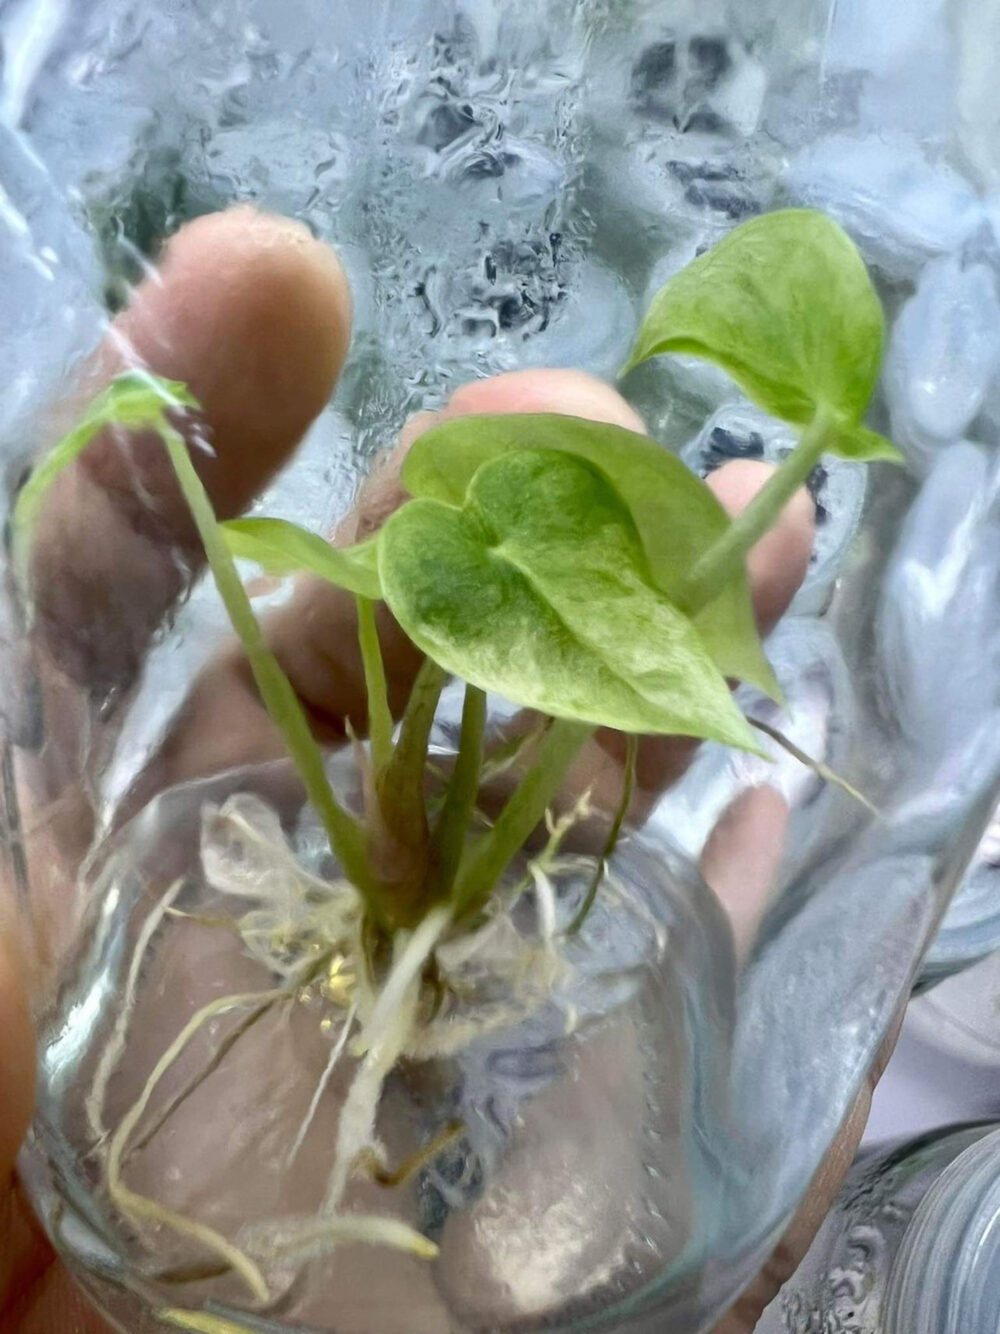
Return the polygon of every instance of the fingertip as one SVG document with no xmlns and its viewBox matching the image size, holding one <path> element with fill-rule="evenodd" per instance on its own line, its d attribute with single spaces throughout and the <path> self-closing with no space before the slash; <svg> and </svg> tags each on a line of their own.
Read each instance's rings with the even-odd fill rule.
<svg viewBox="0 0 1000 1334">
<path fill-rule="evenodd" d="M 583 372 L 571 370 L 534 369 L 506 373 L 465 385 L 453 395 L 445 411 L 448 416 L 518 413 L 549 413 L 574 416 L 621 427 L 645 435 L 646 428 L 640 416 L 611 385 Z"/>
<path fill-rule="evenodd" d="M 814 547 L 816 527 L 815 506 L 807 490 L 801 487 L 788 503 L 775 525 L 755 546 L 748 557 L 747 564 L 758 621 L 765 632 L 774 626 L 787 609 L 807 574 Z M 756 460 L 732 460 L 711 474 L 707 482 L 730 515 L 735 516 L 742 512 L 775 471 L 775 466 Z"/>
<path fill-rule="evenodd" d="M 415 440 L 444 422 L 467 416 L 548 413 L 573 416 L 616 425 L 645 435 L 645 427 L 640 417 L 612 386 L 582 372 L 562 370 L 533 370 L 505 373 L 464 385 L 455 391 L 442 411 L 420 411 L 405 421 L 392 451 L 366 484 L 358 504 L 338 532 L 338 541 L 357 540 L 375 530 L 406 498 L 397 478 L 403 462 Z"/>
<path fill-rule="evenodd" d="M 75 394 L 54 414 L 53 435 L 70 429 L 85 399 L 122 371 L 138 364 L 163 377 L 187 384 L 202 406 L 201 421 L 184 423 L 186 434 L 205 433 L 211 447 L 192 450 L 194 461 L 220 519 L 240 514 L 289 458 L 328 401 L 347 353 L 351 327 L 351 298 L 345 274 L 335 254 L 297 223 L 241 207 L 191 221 L 167 244 L 160 267 L 141 284 L 130 307 L 119 315 Z M 201 559 L 201 547 L 171 465 L 155 432 L 104 433 L 56 480 L 36 528 L 33 558 L 38 623 L 48 652 L 96 697 L 135 676 L 150 635 Z"/>
<path fill-rule="evenodd" d="M 116 329 L 141 360 L 161 375 L 186 382 L 203 406 L 217 453 L 212 467 L 204 473 L 221 510 L 236 512 L 245 505 L 267 477 L 281 465 L 330 398 L 347 354 L 351 334 L 352 306 L 348 280 L 336 254 L 299 223 L 242 206 L 194 220 L 179 231 L 166 247 L 158 273 L 141 286 L 131 307 L 116 320 Z"/>
</svg>

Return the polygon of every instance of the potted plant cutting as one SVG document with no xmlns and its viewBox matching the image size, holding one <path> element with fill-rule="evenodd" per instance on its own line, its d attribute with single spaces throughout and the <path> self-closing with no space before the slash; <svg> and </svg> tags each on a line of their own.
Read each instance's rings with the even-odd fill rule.
<svg viewBox="0 0 1000 1334">
<path fill-rule="evenodd" d="M 117 378 L 34 472 L 20 493 L 12 524 L 15 568 L 30 616 L 32 529 L 53 480 L 108 426 L 154 431 L 161 439 L 196 527 L 219 596 L 330 850 L 323 875 L 295 865 L 278 820 L 240 798 L 206 814 L 205 857 L 229 883 L 231 926 L 247 954 L 271 975 L 266 990 L 217 996 L 177 1030 L 127 1111 L 107 1124 L 107 1091 L 128 1046 L 131 994 L 96 1069 L 88 1107 L 104 1191 L 121 1228 L 153 1250 L 166 1235 L 206 1259 L 201 1281 L 223 1276 L 247 1313 L 270 1311 L 296 1265 L 344 1244 L 389 1248 L 433 1264 L 439 1250 L 433 1227 L 399 1210 L 358 1208 L 357 1180 L 403 1189 L 461 1139 L 463 1126 L 444 1116 L 441 1131 L 393 1164 L 378 1130 L 385 1083 L 398 1072 L 446 1060 L 541 1010 L 563 984 L 602 895 L 623 896 L 613 868 L 630 809 L 638 736 L 673 734 L 755 751 L 758 735 L 730 692 L 733 680 L 779 694 L 755 625 L 745 559 L 826 452 L 861 461 L 895 461 L 895 447 L 862 424 L 880 372 L 884 331 L 880 303 L 854 244 L 832 221 L 813 211 L 791 210 L 754 218 L 674 277 L 652 302 L 625 373 L 652 357 L 679 352 L 719 364 L 757 405 L 800 431 L 798 446 L 739 517 L 731 521 L 707 485 L 655 442 L 619 427 L 562 416 L 475 417 L 445 422 L 415 441 L 400 478 L 409 497 L 374 536 L 346 549 L 278 518 L 216 519 L 181 430 L 183 414 L 199 407 L 185 386 L 136 370 Z M 347 1070 L 319 1209 L 311 1216 L 249 1221 L 241 1237 L 226 1234 L 130 1185 L 128 1160 L 140 1138 L 149 1141 L 165 1081 L 192 1046 L 223 1014 L 253 1015 L 317 985 L 332 1058 L 322 1077 Z M 311 573 L 354 595 L 367 698 L 368 736 L 352 745 L 361 802 L 340 795 L 301 703 L 269 649 L 236 561 L 253 561 L 271 576 Z M 573 835 L 591 815 L 586 797 L 555 810 L 573 761 L 597 727 L 625 733 L 627 761 L 618 809 L 604 813 L 599 846 L 573 851 Z M 391 716 L 375 612 L 382 601 L 424 660 L 401 718 Z M 441 694 L 450 679 L 464 690 L 456 753 L 443 771 L 430 741 Z M 183 911 L 183 883 L 163 893 L 135 949 L 128 976 L 138 979 L 158 928 Z M 222 1334 L 244 1327 L 164 1297 L 158 1316 L 178 1328 Z M 533 724 L 498 742 L 487 720 L 490 694 L 531 712 Z M 262 874 L 251 891 L 238 880 L 250 844 Z M 516 776 L 497 801 L 494 782 L 500 771 Z M 235 841 L 243 856 L 218 868 Z"/>
</svg>

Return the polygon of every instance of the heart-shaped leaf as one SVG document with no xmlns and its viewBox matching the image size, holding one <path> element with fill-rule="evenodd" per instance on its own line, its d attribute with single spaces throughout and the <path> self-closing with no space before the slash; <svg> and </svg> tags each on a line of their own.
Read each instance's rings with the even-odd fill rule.
<svg viewBox="0 0 1000 1334">
<path fill-rule="evenodd" d="M 884 335 L 884 314 L 862 258 L 847 234 L 827 216 L 811 210 L 786 210 L 756 218 L 738 228 L 670 280 L 653 301 L 626 370 L 663 353 L 685 353 L 705 358 L 723 367 L 762 409 L 793 424 L 809 425 L 823 406 L 849 427 L 857 425 L 867 409 L 879 375 Z"/>
<path fill-rule="evenodd" d="M 633 518 L 654 584 L 683 610 L 682 592 L 688 572 L 729 527 L 730 519 L 712 491 L 676 457 L 646 437 L 612 425 L 560 415 L 498 415 L 461 418 L 446 422 L 417 438 L 404 463 L 401 478 L 411 495 L 461 506 L 480 466 L 515 449 L 555 451 L 587 460 L 611 486 Z M 746 681 L 777 697 L 779 688 L 761 647 L 745 572 L 740 568 L 712 602 L 700 609 L 693 619 L 705 647 L 723 675 Z"/>
<path fill-rule="evenodd" d="M 651 732 L 705 737 L 755 751 L 757 744 L 693 624 L 651 580 L 642 543 L 628 507 L 598 470 L 566 453 L 520 450 L 502 454 L 477 470 L 460 508 L 435 499 L 413 499 L 388 520 L 379 539 L 379 566 L 386 601 L 411 640 L 440 665 L 474 685 L 548 714 L 637 733 Z"/>
<path fill-rule="evenodd" d="M 232 556 L 257 562 L 268 574 L 283 576 L 302 572 L 311 574 L 362 597 L 377 600 L 382 597 L 377 565 L 376 541 L 372 539 L 348 548 L 335 548 L 318 535 L 285 520 L 266 518 L 229 520 L 219 525 Z"/>
</svg>

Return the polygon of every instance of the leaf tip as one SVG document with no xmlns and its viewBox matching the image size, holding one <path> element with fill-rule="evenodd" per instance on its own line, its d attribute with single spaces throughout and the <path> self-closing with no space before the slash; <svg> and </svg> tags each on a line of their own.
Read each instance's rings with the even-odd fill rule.
<svg viewBox="0 0 1000 1334">
<path fill-rule="evenodd" d="M 620 382 L 624 380 L 641 364 L 644 358 L 638 351 L 634 351 L 627 361 L 623 365 L 617 373 L 616 379 Z"/>
<path fill-rule="evenodd" d="M 897 446 L 886 440 L 882 450 L 878 453 L 872 456 L 871 461 L 888 463 L 897 466 L 904 466 L 906 462 L 905 454 Z"/>
<path fill-rule="evenodd" d="M 836 452 L 843 457 L 856 461 L 869 463 L 882 462 L 898 466 L 906 464 L 905 454 L 890 440 L 884 436 L 863 426 L 858 426 L 847 432 L 840 438 Z"/>
</svg>

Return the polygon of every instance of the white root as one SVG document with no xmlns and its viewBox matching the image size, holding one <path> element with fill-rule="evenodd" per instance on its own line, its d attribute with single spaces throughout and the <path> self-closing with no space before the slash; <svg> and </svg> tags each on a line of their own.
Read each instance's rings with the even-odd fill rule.
<svg viewBox="0 0 1000 1334">
<path fill-rule="evenodd" d="M 128 1029 L 136 1005 L 136 991 L 141 970 L 151 944 L 165 917 L 169 913 L 185 882 L 182 877 L 173 883 L 159 901 L 144 923 L 137 940 L 130 966 L 122 999 L 113 1030 L 102 1052 L 91 1088 L 85 1101 L 85 1108 L 89 1124 L 96 1138 L 101 1141 L 107 1132 L 103 1115 L 110 1080 L 124 1052 Z"/>
<path fill-rule="evenodd" d="M 534 884 L 539 933 L 547 947 L 551 947 L 556 933 L 557 915 L 555 893 L 550 878 L 539 863 L 534 862 L 529 866 Z"/>
<path fill-rule="evenodd" d="M 208 816 L 224 839 L 233 837 L 253 854 L 253 908 L 234 923 L 248 953 L 286 981 L 273 991 L 225 997 L 200 1009 L 161 1058 L 141 1094 L 110 1139 L 107 1165 L 109 1193 L 120 1210 L 130 1218 L 167 1227 L 214 1253 L 241 1277 L 257 1302 L 267 1302 L 270 1291 L 258 1262 L 277 1257 L 302 1263 L 348 1242 L 384 1246 L 429 1260 L 437 1256 L 436 1246 L 403 1220 L 341 1211 L 352 1173 L 371 1155 L 383 1156 L 377 1137 L 377 1117 L 386 1079 L 401 1058 L 429 1059 L 451 1055 L 485 1034 L 519 1022 L 548 1001 L 553 985 L 568 966 L 561 952 L 560 907 L 553 876 L 578 869 L 579 857 L 559 855 L 566 833 L 589 813 L 585 795 L 568 815 L 548 820 L 549 844 L 529 865 L 524 887 L 534 884 L 538 934 L 525 940 L 509 914 L 521 891 L 494 902 L 494 917 L 478 931 L 445 940 L 453 921 L 449 907 L 434 907 L 412 933 L 398 933 L 393 943 L 393 963 L 381 985 L 372 977 L 365 945 L 363 906 L 348 881 L 322 882 L 299 867 L 276 822 L 266 820 L 251 806 L 232 803 Z M 123 1163 L 160 1079 L 206 1022 L 233 1009 L 297 995 L 304 979 L 315 981 L 317 963 L 339 956 L 348 984 L 335 1000 L 346 1007 L 343 1022 L 285 1162 L 290 1166 L 298 1157 L 337 1067 L 347 1051 L 359 1061 L 341 1107 L 326 1198 L 318 1215 L 247 1228 L 240 1235 L 241 1249 L 214 1231 L 129 1190 L 122 1180 Z M 177 1310 L 165 1310 L 159 1318 L 196 1334 L 244 1334 L 240 1326 Z M 426 969 L 433 956 L 451 1002 L 427 1021 L 420 1020 Z M 235 844 L 212 848 L 203 840 L 203 855 L 213 861 L 212 883 L 224 892 L 238 892 L 237 866 L 224 864 Z M 102 1060 L 94 1117 L 100 1125 L 105 1085 L 124 1048 L 127 1015 Z M 168 895 L 143 930 L 130 973 L 126 1004 L 137 986 L 141 958 L 173 901 Z M 496 984 L 505 983 L 507 994 L 497 998 Z"/>
<path fill-rule="evenodd" d="M 209 884 L 220 892 L 242 898 L 255 898 L 267 901 L 273 901 L 276 875 L 283 873 L 303 889 L 310 889 L 323 899 L 331 894 L 331 885 L 308 871 L 299 863 L 285 841 L 278 816 L 265 802 L 247 794 L 239 794 L 227 800 L 221 808 L 209 808 L 203 817 L 202 859 Z M 261 868 L 265 874 L 257 884 L 248 881 L 244 873 L 235 875 L 225 864 L 218 848 L 208 835 L 210 829 L 214 834 L 220 827 L 230 829 L 249 846 L 253 848 L 272 864 Z"/>
<path fill-rule="evenodd" d="M 155 1223 L 166 1227 L 198 1243 L 217 1256 L 242 1277 L 255 1300 L 266 1304 L 270 1299 L 269 1290 L 261 1272 L 253 1261 L 214 1229 L 184 1217 L 152 1200 L 129 1190 L 122 1178 L 122 1163 L 129 1139 L 141 1120 L 160 1081 L 202 1027 L 213 1018 L 246 1005 L 266 1003 L 287 996 L 287 990 L 275 990 L 222 997 L 199 1009 L 157 1063 L 139 1097 L 117 1128 L 109 1145 L 107 1171 L 109 1196 L 121 1212 L 135 1221 Z"/>
<path fill-rule="evenodd" d="M 423 969 L 451 921 L 450 909 L 442 907 L 431 911 L 411 935 L 400 934 L 396 939 L 396 959 L 362 1034 L 363 1060 L 345 1099 L 338 1128 L 334 1166 L 323 1210 L 325 1218 L 336 1214 L 344 1194 L 350 1173 L 359 1154 L 376 1145 L 375 1124 L 385 1078 L 405 1050 L 416 1024 Z"/>
<path fill-rule="evenodd" d="M 334 1071 L 346 1047 L 357 1013 L 356 1001 L 350 1008 L 311 1101 L 305 1117 L 286 1158 L 286 1166 L 291 1167 L 300 1151 L 318 1110 L 319 1105 L 332 1077 Z"/>
<path fill-rule="evenodd" d="M 253 1248 L 284 1259 L 303 1260 L 320 1257 L 341 1245 L 354 1243 L 378 1245 L 411 1254 L 421 1259 L 430 1260 L 437 1257 L 440 1248 L 421 1233 L 399 1219 L 365 1214 L 343 1214 L 327 1218 L 309 1219 L 290 1228 L 278 1226 L 266 1229 L 257 1229 L 245 1235 L 245 1243 Z"/>
</svg>

